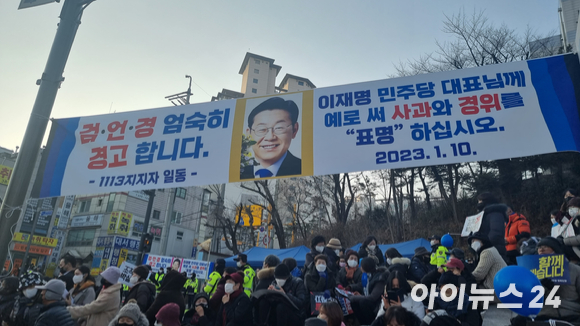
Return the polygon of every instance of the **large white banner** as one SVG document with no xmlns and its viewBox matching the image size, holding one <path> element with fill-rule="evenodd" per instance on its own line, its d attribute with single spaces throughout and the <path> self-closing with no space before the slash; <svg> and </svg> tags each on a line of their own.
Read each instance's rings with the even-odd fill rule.
<svg viewBox="0 0 580 326">
<path fill-rule="evenodd" d="M 209 262 L 190 259 L 179 258 L 175 257 L 154 255 L 149 254 L 144 257 L 143 263 L 149 265 L 154 273 L 158 272 L 161 267 L 167 272 L 167 268 L 183 273 L 184 271 L 190 278 L 192 274 L 196 274 L 196 278 L 201 279 L 206 279 L 208 276 L 208 271 L 210 267 L 210 263 Z"/>
<path fill-rule="evenodd" d="M 468 69 L 323 88 L 302 92 L 247 99 L 240 99 L 87 117 L 54 120 L 48 144 L 42 158 L 39 181 L 35 186 L 35 194 L 40 197 L 193 186 L 267 178 L 319 175 L 391 168 L 400 168 L 508 158 L 563 151 L 578 151 L 580 144 L 580 123 L 576 93 L 580 94 L 580 67 L 577 54 L 568 55 Z"/>
</svg>

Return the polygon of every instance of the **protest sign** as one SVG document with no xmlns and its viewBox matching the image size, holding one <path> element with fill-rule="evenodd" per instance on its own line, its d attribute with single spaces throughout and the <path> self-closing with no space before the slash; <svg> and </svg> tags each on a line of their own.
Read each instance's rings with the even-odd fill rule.
<svg viewBox="0 0 580 326">
<path fill-rule="evenodd" d="M 566 259 L 563 254 L 561 255 L 526 255 L 517 257 L 517 265 L 527 268 L 540 279 L 549 278 L 556 284 L 570 284 L 569 263 Z"/>
</svg>

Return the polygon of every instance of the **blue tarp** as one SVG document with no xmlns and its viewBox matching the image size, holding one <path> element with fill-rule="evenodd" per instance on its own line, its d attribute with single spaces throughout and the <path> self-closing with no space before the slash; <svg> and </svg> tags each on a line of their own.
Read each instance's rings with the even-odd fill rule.
<svg viewBox="0 0 580 326">
<path fill-rule="evenodd" d="M 432 251 L 431 250 L 430 242 L 428 240 L 421 238 L 405 242 L 393 244 L 379 244 L 379 248 L 381 249 L 384 254 L 387 249 L 391 248 L 395 248 L 405 257 L 409 258 L 413 257 L 414 253 L 414 249 L 421 246 L 425 247 L 428 251 Z M 361 243 L 360 243 L 350 248 L 350 249 L 354 250 L 358 252 L 359 248 L 361 247 Z"/>
<path fill-rule="evenodd" d="M 276 255 L 281 261 L 285 258 L 291 257 L 295 259 L 299 268 L 303 267 L 305 260 L 305 256 L 311 250 L 305 246 L 296 247 L 285 249 L 270 249 L 255 247 L 242 253 L 248 255 L 248 264 L 253 268 L 262 268 L 265 257 L 271 254 Z M 225 259 L 227 267 L 232 266 L 236 267 L 236 263 L 233 259 L 237 257 L 237 255 Z"/>
</svg>

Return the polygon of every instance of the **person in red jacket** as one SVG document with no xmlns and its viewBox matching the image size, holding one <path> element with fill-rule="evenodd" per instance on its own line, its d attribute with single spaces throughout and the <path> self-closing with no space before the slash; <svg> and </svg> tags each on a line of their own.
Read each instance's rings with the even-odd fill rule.
<svg viewBox="0 0 580 326">
<path fill-rule="evenodd" d="M 512 206 L 508 206 L 507 213 L 509 220 L 505 228 L 505 237 L 508 265 L 517 265 L 516 257 L 521 255 L 517 245 L 520 239 L 525 238 L 529 238 L 531 234 L 529 223 L 524 215 L 514 211 Z"/>
</svg>

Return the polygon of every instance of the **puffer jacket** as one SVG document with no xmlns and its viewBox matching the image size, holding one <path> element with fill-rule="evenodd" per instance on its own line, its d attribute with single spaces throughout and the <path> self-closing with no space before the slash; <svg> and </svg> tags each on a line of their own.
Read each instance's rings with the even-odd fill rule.
<svg viewBox="0 0 580 326">
<path fill-rule="evenodd" d="M 107 325 L 115 317 L 119 310 L 120 304 L 120 296 L 121 284 L 115 284 L 101 290 L 97 299 L 89 304 L 82 306 L 67 307 L 73 319 L 78 319 L 86 316 L 86 326 L 98 326 Z"/>
<path fill-rule="evenodd" d="M 282 288 L 289 300 L 293 302 L 295 306 L 299 309 L 297 313 L 301 319 L 306 318 L 306 313 L 309 309 L 310 301 L 310 295 L 306 288 L 303 280 L 296 277 L 290 276 L 286 281 Z M 277 285 L 274 280 L 273 285 Z"/>
<path fill-rule="evenodd" d="M 508 252 L 519 251 L 517 245 L 518 241 L 523 238 L 529 238 L 531 235 L 530 226 L 525 216 L 518 213 L 515 213 L 509 216 L 509 220 L 505 228 L 505 232 L 506 250 Z"/>
<path fill-rule="evenodd" d="M 135 284 L 130 290 L 125 299 L 125 303 L 132 299 L 136 300 L 141 312 L 145 313 L 147 311 L 154 301 L 156 293 L 156 289 L 154 284 L 149 281 L 143 281 Z"/>
<path fill-rule="evenodd" d="M 60 300 L 43 307 L 40 312 L 40 315 L 36 321 L 35 326 L 76 326 L 71 315 L 67 310 L 65 300 Z"/>
<path fill-rule="evenodd" d="M 309 270 L 306 275 L 305 279 L 305 283 L 306 287 L 309 292 L 323 292 L 328 290 L 334 293 L 334 289 L 336 286 L 335 274 L 330 270 L 328 269 L 322 274 L 326 277 L 321 277 L 319 272 L 315 268 Z"/>
<path fill-rule="evenodd" d="M 491 204 L 486 206 L 485 207 L 481 226 L 478 232 L 486 235 L 497 250 L 501 257 L 505 260 L 506 255 L 505 238 L 504 239 L 505 231 L 505 225 L 508 221 L 507 210 L 507 206 L 503 204 Z"/>
<path fill-rule="evenodd" d="M 421 282 L 421 279 L 431 271 L 433 270 L 433 265 L 428 265 L 423 261 L 422 257 L 414 256 L 411 261 L 411 265 L 407 274 L 407 279 L 417 282 Z"/>
<path fill-rule="evenodd" d="M 396 257 L 398 258 L 394 258 L 391 260 L 391 264 L 388 268 L 389 272 L 393 272 L 397 271 L 401 274 L 406 276 L 408 271 L 411 264 L 411 260 L 409 258 L 401 257 Z"/>
<path fill-rule="evenodd" d="M 274 275 L 275 267 L 270 267 L 260 270 L 257 274 L 258 282 L 256 286 L 255 291 L 267 289 L 272 283 L 275 279 Z"/>
<path fill-rule="evenodd" d="M 252 304 L 249 297 L 242 291 L 238 290 L 230 295 L 230 301 L 225 304 L 222 303 L 218 312 L 215 324 L 217 326 L 253 326 L 252 308 Z"/>
<path fill-rule="evenodd" d="M 181 290 L 187 279 L 187 277 L 176 271 L 170 271 L 165 277 L 161 288 L 161 292 L 157 295 L 153 303 L 145 313 L 150 325 L 154 325 L 156 318 L 155 316 L 163 306 L 169 303 L 176 303 L 180 309 L 180 313 L 179 320 L 182 320 L 185 310 L 185 302 Z"/>
<path fill-rule="evenodd" d="M 14 304 L 14 308 L 11 317 L 11 323 L 8 324 L 11 326 L 34 326 L 35 323 L 43 307 L 41 295 L 41 291 L 38 291 L 36 296 L 31 299 L 28 298 L 23 295 L 19 295 L 16 299 Z"/>
</svg>

